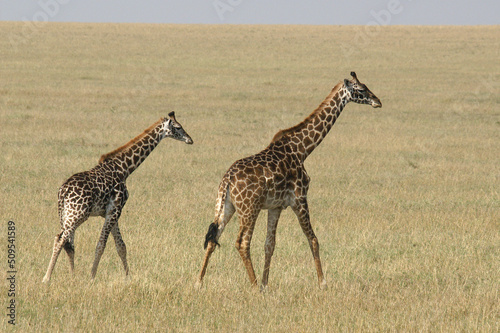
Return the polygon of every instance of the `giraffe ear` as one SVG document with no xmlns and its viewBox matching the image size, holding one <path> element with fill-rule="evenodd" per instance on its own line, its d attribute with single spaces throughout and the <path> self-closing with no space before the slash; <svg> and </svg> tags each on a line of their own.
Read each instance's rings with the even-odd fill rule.
<svg viewBox="0 0 500 333">
<path fill-rule="evenodd" d="M 345 79 L 344 78 L 344 83 L 345 87 L 350 89 L 352 86 L 352 84 L 349 80 Z"/>
</svg>

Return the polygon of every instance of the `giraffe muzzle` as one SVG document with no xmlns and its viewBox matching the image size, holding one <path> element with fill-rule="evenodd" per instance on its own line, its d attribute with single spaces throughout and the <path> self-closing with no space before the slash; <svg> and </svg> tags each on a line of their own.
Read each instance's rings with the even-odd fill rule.
<svg viewBox="0 0 500 333">
<path fill-rule="evenodd" d="M 378 101 L 372 101 L 371 106 L 374 108 L 381 108 L 382 106 L 382 102 L 381 104 L 380 100 L 376 100 Z"/>
</svg>

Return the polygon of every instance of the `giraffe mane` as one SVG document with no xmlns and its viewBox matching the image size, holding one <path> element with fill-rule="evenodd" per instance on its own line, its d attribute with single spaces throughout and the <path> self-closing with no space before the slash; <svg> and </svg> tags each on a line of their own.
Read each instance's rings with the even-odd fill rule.
<svg viewBox="0 0 500 333">
<path fill-rule="evenodd" d="M 290 128 L 278 131 L 274 136 L 271 142 L 272 143 L 277 141 L 283 137 L 287 135 L 303 129 L 309 122 L 312 119 L 318 114 L 326 107 L 329 106 L 328 101 L 331 100 L 341 87 L 342 83 L 338 83 L 332 90 L 331 92 L 317 108 L 300 123 Z"/>
<path fill-rule="evenodd" d="M 159 120 L 150 126 L 146 129 L 140 134 L 122 146 L 108 153 L 102 155 L 99 160 L 99 164 L 100 164 L 115 157 L 122 152 L 127 150 L 128 149 L 133 145 L 142 139 L 147 135 L 164 120 L 161 117 Z"/>
</svg>

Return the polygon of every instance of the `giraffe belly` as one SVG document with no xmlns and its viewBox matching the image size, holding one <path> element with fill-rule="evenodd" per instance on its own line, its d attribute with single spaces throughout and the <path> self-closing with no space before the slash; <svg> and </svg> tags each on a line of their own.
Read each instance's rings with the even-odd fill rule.
<svg viewBox="0 0 500 333">
<path fill-rule="evenodd" d="M 105 217 L 109 204 L 114 200 L 108 200 L 102 199 L 100 200 L 95 200 L 90 209 L 90 216 L 100 216 Z"/>
<path fill-rule="evenodd" d="M 106 209 L 94 209 L 92 210 L 91 211 L 90 216 L 105 216 L 106 211 L 104 210 Z"/>
<path fill-rule="evenodd" d="M 285 192 L 281 194 L 277 194 L 277 193 L 273 191 L 269 191 L 266 200 L 263 205 L 262 209 L 274 209 L 279 208 L 283 210 L 284 209 L 291 205 L 291 197 L 289 193 Z"/>
</svg>

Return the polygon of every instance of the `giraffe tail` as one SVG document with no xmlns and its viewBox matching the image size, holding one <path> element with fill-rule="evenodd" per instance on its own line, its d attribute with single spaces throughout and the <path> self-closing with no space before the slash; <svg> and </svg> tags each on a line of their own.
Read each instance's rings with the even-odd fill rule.
<svg viewBox="0 0 500 333">
<path fill-rule="evenodd" d="M 62 216 L 64 208 L 64 205 L 66 198 L 68 190 L 64 183 L 60 188 L 58 192 L 58 214 L 62 225 Z"/>
<path fill-rule="evenodd" d="M 220 246 L 220 245 L 217 241 L 217 239 L 218 227 L 216 223 L 211 223 L 209 227 L 208 231 L 205 237 L 204 248 L 205 250 L 207 247 L 209 242 L 211 241 L 215 243 L 216 245 Z"/>
<path fill-rule="evenodd" d="M 226 175 L 221 182 L 219 186 L 219 194 L 217 199 L 216 210 L 216 214 L 215 221 L 209 225 L 208 231 L 205 237 L 204 248 L 205 250 L 207 247 L 209 242 L 214 242 L 214 244 L 220 246 L 220 245 L 217 241 L 219 234 L 219 223 L 223 214 L 229 183 L 228 178 Z"/>
</svg>

